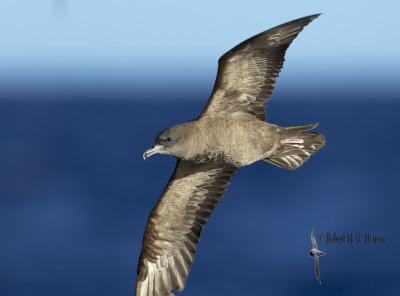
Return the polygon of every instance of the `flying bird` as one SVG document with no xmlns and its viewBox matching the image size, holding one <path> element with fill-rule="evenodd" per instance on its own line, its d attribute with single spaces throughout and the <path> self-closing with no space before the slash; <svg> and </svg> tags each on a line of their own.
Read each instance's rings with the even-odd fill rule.
<svg viewBox="0 0 400 296">
<path fill-rule="evenodd" d="M 143 239 L 142 248 L 139 260 L 136 287 L 136 296 L 153 295 L 174 295 L 171 290 L 182 291 L 192 265 L 201 232 L 216 205 L 221 199 L 233 176 L 238 168 L 262 160 L 280 167 L 291 170 L 299 167 L 305 162 L 325 144 L 324 136 L 320 133 L 307 131 L 315 128 L 318 124 L 282 127 L 266 122 L 266 103 L 272 94 L 276 79 L 283 65 L 285 52 L 291 43 L 307 24 L 320 15 L 316 14 L 286 23 L 261 33 L 241 43 L 226 53 L 219 59 L 217 76 L 210 99 L 199 117 L 191 121 L 168 128 L 155 136 L 154 147 L 145 151 L 142 157 L 145 159 L 157 153 L 173 156 L 177 159 L 177 164 L 168 184 L 149 216 Z"/>
<path fill-rule="evenodd" d="M 318 282 L 321 284 L 320 274 L 319 267 L 319 256 L 322 256 L 326 254 L 326 253 L 321 251 L 317 249 L 317 245 L 315 237 L 315 231 L 313 228 L 311 235 L 311 240 L 313 248 L 310 250 L 309 255 L 310 256 L 314 258 L 315 270 Z"/>
</svg>

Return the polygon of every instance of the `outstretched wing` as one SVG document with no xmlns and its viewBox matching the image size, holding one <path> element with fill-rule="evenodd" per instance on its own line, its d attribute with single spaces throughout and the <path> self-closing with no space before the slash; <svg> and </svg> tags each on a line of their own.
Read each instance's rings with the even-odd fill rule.
<svg viewBox="0 0 400 296">
<path fill-rule="evenodd" d="M 314 257 L 315 269 L 315 270 L 318 282 L 319 282 L 320 285 L 321 283 L 320 275 L 319 264 L 319 258 L 320 257 L 316 256 Z"/>
<path fill-rule="evenodd" d="M 315 231 L 313 228 L 311 235 L 311 240 L 313 247 L 313 249 L 317 249 L 317 245 L 315 237 Z"/>
<path fill-rule="evenodd" d="M 203 227 L 210 216 L 212 211 L 223 195 L 237 169 L 230 167 L 222 167 L 206 164 L 198 164 L 179 160 L 168 184 L 149 217 L 144 235 L 142 249 L 139 261 L 136 289 L 136 296 L 157 296 L 172 295 L 171 290 L 183 290 L 196 250 L 198 241 Z"/>
<path fill-rule="evenodd" d="M 275 81 L 283 65 L 285 52 L 291 43 L 307 24 L 320 15 L 316 14 L 286 23 L 261 33 L 241 43 L 226 53 L 219 59 L 217 76 L 213 91 L 209 100 L 201 116 L 210 115 L 224 115 L 239 112 L 249 113 L 264 121 L 266 117 L 265 113 L 266 103 L 271 96 L 275 85 Z"/>
</svg>

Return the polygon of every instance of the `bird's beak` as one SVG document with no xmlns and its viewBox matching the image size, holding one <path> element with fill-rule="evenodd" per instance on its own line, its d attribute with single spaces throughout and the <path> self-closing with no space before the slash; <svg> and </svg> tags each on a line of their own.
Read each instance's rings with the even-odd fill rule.
<svg viewBox="0 0 400 296">
<path fill-rule="evenodd" d="M 147 150 L 143 153 L 143 159 L 146 160 L 146 158 L 147 158 L 155 154 L 160 153 L 161 153 L 161 151 L 165 148 L 161 145 L 156 144 L 155 146 Z"/>
</svg>

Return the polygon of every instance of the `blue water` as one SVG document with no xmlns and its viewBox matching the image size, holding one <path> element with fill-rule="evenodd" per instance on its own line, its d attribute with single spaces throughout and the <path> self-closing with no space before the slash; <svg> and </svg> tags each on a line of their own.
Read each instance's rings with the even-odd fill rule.
<svg viewBox="0 0 400 296">
<path fill-rule="evenodd" d="M 321 123 L 317 130 L 326 135 L 327 145 L 298 170 L 289 171 L 261 162 L 239 170 L 227 192 L 206 226 L 183 295 L 393 295 L 400 292 L 399 220 L 399 148 L 400 104 L 390 100 L 378 100 L 364 95 L 366 100 L 342 97 L 340 102 L 334 99 L 302 98 L 291 102 L 274 98 L 268 106 L 268 121 L 281 125 Z M 189 101 L 176 96 L 159 101 L 132 101 L 128 94 L 102 100 L 87 98 L 88 94 L 51 101 L 48 97 L 42 100 L 2 99 L 0 106 L 0 295 L 133 295 L 142 238 L 148 215 L 165 186 L 174 167 L 175 160 L 166 156 L 155 156 L 143 162 L 142 151 L 152 146 L 154 135 L 168 126 L 192 119 L 198 115 L 205 103 L 200 97 Z M 386 244 L 319 244 L 320 249 L 328 253 L 320 261 L 322 285 L 317 284 L 312 259 L 306 256 L 311 247 L 309 236 L 313 226 L 317 233 L 368 233 L 387 236 Z"/>
</svg>

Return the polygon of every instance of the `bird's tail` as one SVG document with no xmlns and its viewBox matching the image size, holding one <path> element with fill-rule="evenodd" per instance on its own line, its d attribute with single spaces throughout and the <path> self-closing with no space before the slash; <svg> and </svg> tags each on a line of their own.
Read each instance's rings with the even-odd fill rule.
<svg viewBox="0 0 400 296">
<path fill-rule="evenodd" d="M 313 129 L 318 126 L 318 123 L 308 125 L 285 127 L 285 135 L 281 138 L 280 143 L 275 153 L 264 159 L 266 161 L 279 167 L 293 170 L 299 167 L 310 158 L 309 157 L 315 153 L 326 144 L 325 138 L 322 134 L 315 132 L 304 132 Z"/>
</svg>

